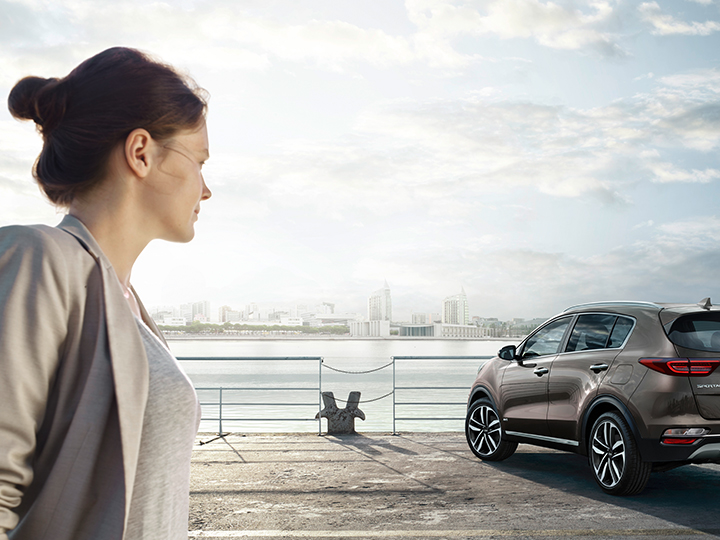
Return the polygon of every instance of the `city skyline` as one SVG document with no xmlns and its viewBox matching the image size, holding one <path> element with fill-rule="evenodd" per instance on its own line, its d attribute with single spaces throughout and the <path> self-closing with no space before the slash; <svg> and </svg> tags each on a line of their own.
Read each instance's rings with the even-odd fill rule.
<svg viewBox="0 0 720 540">
<path fill-rule="evenodd" d="M 210 157 L 203 171 L 214 197 L 203 203 L 194 240 L 188 246 L 153 241 L 136 263 L 131 281 L 146 305 L 181 304 L 189 297 L 238 307 L 252 301 L 310 303 L 324 298 L 350 312 L 365 313 L 368 294 L 387 280 L 393 287 L 393 318 L 409 321 L 413 311 L 436 312 L 442 299 L 464 287 L 472 311 L 501 319 L 550 316 L 573 304 L 604 300 L 696 302 L 705 297 L 720 298 L 716 269 L 720 260 L 720 123 L 720 5 L 714 0 L 677 1 L 411 0 L 232 2 L 225 0 L 187 0 L 169 2 L 0 0 L 0 91 L 5 96 L 23 75 L 63 76 L 84 59 L 108 47 L 122 44 L 148 51 L 190 75 L 209 92 Z M 34 186 L 30 171 L 42 144 L 32 124 L 14 121 L 4 107 L 0 111 L 0 226 L 16 223 L 59 223 L 60 217 Z"/>
<path fill-rule="evenodd" d="M 383 287 L 368 295 L 368 308 L 366 313 L 343 311 L 341 305 L 324 300 L 301 304 L 295 304 L 291 302 L 252 302 L 237 306 L 222 303 L 217 309 L 208 300 L 148 306 L 151 315 L 172 318 L 184 318 L 188 325 L 191 321 L 248 324 L 291 319 L 295 322 L 305 316 L 316 315 L 335 315 L 339 318 L 345 318 L 361 321 L 387 321 L 392 323 L 417 324 L 427 324 L 440 323 L 454 325 L 466 325 L 479 321 L 499 321 L 503 322 L 529 320 L 544 320 L 550 316 L 526 318 L 520 317 L 510 317 L 504 320 L 489 315 L 471 314 L 464 287 L 459 294 L 445 297 L 440 303 L 439 310 L 412 311 L 409 318 L 392 318 L 392 307 L 391 290 L 386 280 Z"/>
</svg>

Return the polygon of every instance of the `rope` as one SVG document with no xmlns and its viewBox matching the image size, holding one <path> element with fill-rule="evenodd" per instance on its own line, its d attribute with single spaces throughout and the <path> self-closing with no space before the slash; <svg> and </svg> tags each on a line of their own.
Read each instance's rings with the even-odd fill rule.
<svg viewBox="0 0 720 540">
<path fill-rule="evenodd" d="M 391 392 L 376 398 L 365 400 L 361 400 L 357 403 L 368 403 L 380 400 L 385 398 L 393 394 L 394 393 L 392 390 Z M 336 401 L 339 401 L 344 403 L 348 403 L 348 400 L 346 400 L 339 398 L 335 398 Z"/>
<path fill-rule="evenodd" d="M 387 364 L 377 368 L 371 370 L 365 371 L 348 371 L 339 369 L 328 365 L 323 362 L 323 366 L 333 371 L 346 374 L 366 374 L 378 371 L 386 368 L 393 365 L 393 361 Z"/>
</svg>

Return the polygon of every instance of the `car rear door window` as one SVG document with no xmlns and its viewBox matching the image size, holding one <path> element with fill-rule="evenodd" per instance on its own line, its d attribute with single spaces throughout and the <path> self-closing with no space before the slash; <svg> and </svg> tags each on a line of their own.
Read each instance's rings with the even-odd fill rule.
<svg viewBox="0 0 720 540">
<path fill-rule="evenodd" d="M 566 348 L 566 352 L 578 351 L 607 348 L 610 335 L 618 317 L 614 315 L 602 314 L 587 314 L 579 316 L 571 335 Z"/>
</svg>

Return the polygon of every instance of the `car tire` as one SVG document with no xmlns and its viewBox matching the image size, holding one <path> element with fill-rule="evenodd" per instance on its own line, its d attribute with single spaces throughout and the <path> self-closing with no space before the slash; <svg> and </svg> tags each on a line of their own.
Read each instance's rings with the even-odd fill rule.
<svg viewBox="0 0 720 540">
<path fill-rule="evenodd" d="M 471 404 L 466 416 L 465 431 L 468 444 L 473 453 L 482 460 L 489 461 L 500 461 L 508 458 L 514 453 L 517 447 L 517 443 L 504 440 L 502 430 L 500 418 L 497 411 L 491 402 L 486 399 L 481 399 Z"/>
<path fill-rule="evenodd" d="M 598 417 L 594 423 L 590 434 L 589 459 L 595 480 L 604 492 L 618 496 L 634 495 L 641 492 L 645 488 L 652 470 L 652 464 L 642 460 L 630 427 L 623 416 L 615 412 L 607 412 Z"/>
</svg>

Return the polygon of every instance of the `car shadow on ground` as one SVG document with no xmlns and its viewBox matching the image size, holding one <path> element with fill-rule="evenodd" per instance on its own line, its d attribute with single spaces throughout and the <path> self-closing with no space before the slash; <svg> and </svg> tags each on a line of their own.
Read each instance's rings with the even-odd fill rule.
<svg viewBox="0 0 720 540">
<path fill-rule="evenodd" d="M 683 527 L 688 527 L 712 534 L 720 534 L 720 513 L 717 508 L 720 497 L 720 465 L 687 465 L 669 471 L 653 473 L 644 491 L 637 495 L 628 497 L 618 497 L 605 494 L 595 482 L 586 457 L 569 453 L 540 451 L 536 452 L 521 451 L 504 461 L 496 463 L 486 462 L 482 463 L 498 470 L 544 486 L 645 514 L 669 521 Z"/>
</svg>

